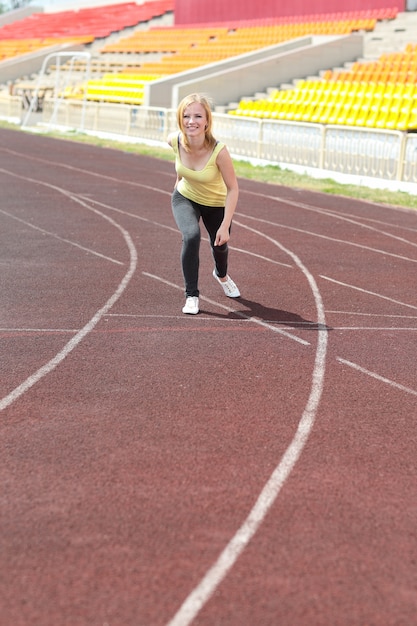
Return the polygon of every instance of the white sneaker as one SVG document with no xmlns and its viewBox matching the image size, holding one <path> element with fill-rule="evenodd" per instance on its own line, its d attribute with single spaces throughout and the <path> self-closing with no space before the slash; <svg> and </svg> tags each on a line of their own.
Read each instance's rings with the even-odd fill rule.
<svg viewBox="0 0 417 626">
<path fill-rule="evenodd" d="M 227 280 L 223 282 L 217 275 L 215 268 L 213 271 L 213 276 L 219 283 L 222 287 L 226 296 L 233 298 L 237 298 L 241 295 L 239 290 L 237 286 L 231 278 L 227 274 Z"/>
<path fill-rule="evenodd" d="M 194 315 L 199 313 L 199 298 L 194 296 L 187 296 L 185 305 L 182 309 L 182 312 L 186 314 L 190 314 Z"/>
</svg>

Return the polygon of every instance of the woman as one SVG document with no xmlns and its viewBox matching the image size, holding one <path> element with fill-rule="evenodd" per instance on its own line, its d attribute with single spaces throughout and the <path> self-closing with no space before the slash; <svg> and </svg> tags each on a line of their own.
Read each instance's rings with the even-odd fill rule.
<svg viewBox="0 0 417 626">
<path fill-rule="evenodd" d="M 228 257 L 228 244 L 233 214 L 236 208 L 239 190 L 232 160 L 226 146 L 215 139 L 212 134 L 212 116 L 209 102 L 203 95 L 191 94 L 182 100 L 177 109 L 177 120 L 180 132 L 171 134 L 167 139 L 175 154 L 177 179 L 172 197 L 172 210 L 177 225 L 182 234 L 182 249 L 181 258 L 185 287 L 186 302 L 181 312 L 188 314 L 197 314 L 199 310 L 199 293 L 198 284 L 199 262 L 199 252 L 201 236 L 199 222 L 201 218 L 208 233 L 215 266 L 213 276 L 220 284 L 228 297 L 236 298 L 240 296 L 239 289 L 227 273 Z"/>
</svg>

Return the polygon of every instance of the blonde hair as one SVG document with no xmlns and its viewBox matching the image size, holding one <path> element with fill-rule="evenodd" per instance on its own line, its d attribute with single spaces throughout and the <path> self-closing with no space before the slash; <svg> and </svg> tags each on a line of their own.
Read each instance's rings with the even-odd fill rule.
<svg viewBox="0 0 417 626">
<path fill-rule="evenodd" d="M 206 117 L 206 121 L 204 145 L 207 148 L 215 148 L 216 140 L 212 134 L 212 119 L 211 104 L 209 100 L 206 96 L 197 93 L 193 93 L 183 98 L 183 99 L 179 104 L 177 110 L 177 122 L 182 134 L 184 148 L 188 151 L 191 149 L 184 128 L 184 113 L 186 108 L 193 103 L 198 103 L 202 105 L 205 111 Z"/>
</svg>

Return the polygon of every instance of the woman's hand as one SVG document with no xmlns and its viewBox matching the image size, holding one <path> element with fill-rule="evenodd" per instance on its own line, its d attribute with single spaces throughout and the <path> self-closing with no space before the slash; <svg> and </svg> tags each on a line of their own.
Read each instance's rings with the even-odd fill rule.
<svg viewBox="0 0 417 626">
<path fill-rule="evenodd" d="M 228 242 L 230 238 L 229 229 L 227 226 L 222 224 L 218 230 L 216 234 L 216 236 L 214 244 L 215 246 L 219 246 L 223 245 Z"/>
</svg>

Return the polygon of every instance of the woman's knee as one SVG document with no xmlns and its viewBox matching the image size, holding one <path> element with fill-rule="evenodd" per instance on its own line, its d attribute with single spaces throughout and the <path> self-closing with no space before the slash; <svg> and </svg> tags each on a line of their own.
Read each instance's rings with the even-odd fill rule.
<svg viewBox="0 0 417 626">
<path fill-rule="evenodd" d="M 182 240 L 185 248 L 186 247 L 197 247 L 200 245 L 201 235 L 200 230 L 188 230 L 188 229 L 182 233 Z"/>
</svg>

